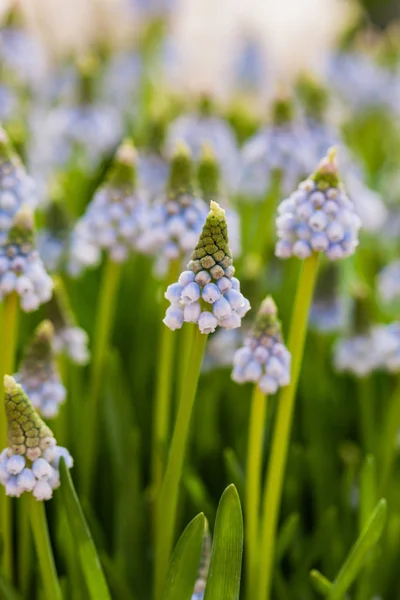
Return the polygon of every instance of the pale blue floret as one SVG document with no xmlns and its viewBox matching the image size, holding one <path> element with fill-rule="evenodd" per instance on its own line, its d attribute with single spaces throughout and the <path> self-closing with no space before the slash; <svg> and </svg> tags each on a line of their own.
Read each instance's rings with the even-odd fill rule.
<svg viewBox="0 0 400 600">
<path fill-rule="evenodd" d="M 184 315 L 183 311 L 180 307 L 175 305 L 171 305 L 171 306 L 167 308 L 165 317 L 163 320 L 164 324 L 172 330 L 180 329 L 182 327 L 184 320 Z"/>
<path fill-rule="evenodd" d="M 8 460 L 6 464 L 6 468 L 8 472 L 12 475 L 17 475 L 24 469 L 25 465 L 25 459 L 23 456 L 19 455 L 12 455 Z"/>
<path fill-rule="evenodd" d="M 195 282 L 191 282 L 184 288 L 181 294 L 181 301 L 185 304 L 189 304 L 193 302 L 197 302 L 200 298 L 201 293 L 199 285 Z"/>
<path fill-rule="evenodd" d="M 24 468 L 18 476 L 17 481 L 18 486 L 24 491 L 31 492 L 35 486 L 37 481 L 31 469 L 29 468 Z"/>
<path fill-rule="evenodd" d="M 43 458 L 37 458 L 32 464 L 32 471 L 37 480 L 47 479 L 52 475 L 52 469 L 49 463 Z"/>
<path fill-rule="evenodd" d="M 195 279 L 195 275 L 193 271 L 187 270 L 188 271 L 183 271 L 180 275 L 178 281 L 182 286 L 186 286 L 187 285 Z"/>
<path fill-rule="evenodd" d="M 250 360 L 245 367 L 243 371 L 243 376 L 246 381 L 257 382 L 260 378 L 262 374 L 262 369 L 260 363 L 255 360 Z"/>
<path fill-rule="evenodd" d="M 217 281 L 217 285 L 222 294 L 228 291 L 232 288 L 232 280 L 226 277 L 223 277 Z"/>
<path fill-rule="evenodd" d="M 202 291 L 202 298 L 208 303 L 213 304 L 221 297 L 221 293 L 217 285 L 213 283 L 209 283 L 204 286 L 204 287 Z"/>
<path fill-rule="evenodd" d="M 205 286 L 212 281 L 212 278 L 209 272 L 205 270 L 202 270 L 196 274 L 195 281 L 201 286 Z"/>
<path fill-rule="evenodd" d="M 181 295 L 184 288 L 184 285 L 180 283 L 176 283 L 169 285 L 164 295 L 166 299 L 172 303 L 172 304 L 179 303 L 180 301 Z"/>
<path fill-rule="evenodd" d="M 184 317 L 184 321 L 187 322 L 197 323 L 201 312 L 201 306 L 199 302 L 192 302 L 194 303 L 187 304 L 184 308 L 183 313 Z"/>
<path fill-rule="evenodd" d="M 198 325 L 201 333 L 206 334 L 213 333 L 218 325 L 218 320 L 211 312 L 205 311 L 200 314 L 198 321 Z"/>
<path fill-rule="evenodd" d="M 238 310 L 236 311 L 232 311 L 227 317 L 221 318 L 219 319 L 218 324 L 223 328 L 229 329 L 233 329 L 237 328 L 241 326 L 241 317 L 245 315 L 240 315 Z M 249 311 L 250 306 L 249 304 L 246 313 L 248 309 Z"/>
<path fill-rule="evenodd" d="M 212 307 L 214 316 L 220 320 L 226 318 L 231 314 L 232 310 L 232 308 L 229 303 L 227 299 L 223 296 L 222 296 L 216 300 Z"/>
<path fill-rule="evenodd" d="M 232 290 L 227 291 L 224 297 L 225 297 L 228 302 L 233 310 L 236 310 L 241 309 L 239 308 L 243 306 L 244 301 L 244 297 L 241 293 L 234 289 L 230 289 Z"/>
</svg>

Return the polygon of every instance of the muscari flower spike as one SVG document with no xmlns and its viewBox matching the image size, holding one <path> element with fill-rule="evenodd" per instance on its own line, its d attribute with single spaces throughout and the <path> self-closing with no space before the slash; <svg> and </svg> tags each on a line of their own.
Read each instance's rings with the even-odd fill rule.
<svg viewBox="0 0 400 600">
<path fill-rule="evenodd" d="M 314 174 L 300 184 L 297 189 L 287 199 L 283 200 L 278 208 L 277 233 L 279 240 L 276 245 L 275 254 L 280 258 L 286 259 L 292 256 L 296 256 L 301 259 L 306 259 L 314 252 L 323 253 L 332 261 L 344 258 L 353 254 L 358 244 L 358 233 L 361 226 L 361 221 L 355 211 L 353 203 L 347 196 L 339 178 L 336 156 L 336 149 L 332 148 L 320 163 Z"/>
<path fill-rule="evenodd" d="M 52 346 L 54 333 L 54 329 L 52 324 L 48 319 L 41 322 L 35 331 L 33 339 L 26 351 L 18 372 L 14 377 L 28 396 L 34 408 L 46 418 L 54 418 L 58 413 L 60 404 L 65 400 L 66 394 L 66 390 L 62 383 L 55 359 L 54 351 Z"/>
<path fill-rule="evenodd" d="M 53 345 L 54 352 L 57 354 L 65 353 L 73 363 L 80 365 L 86 365 L 91 357 L 88 348 L 88 334 L 81 328 L 76 325 L 75 317 L 69 302 L 68 294 L 60 277 L 54 277 L 54 289 L 52 297 L 46 306 L 48 319 L 49 318 L 54 326 Z"/>
<path fill-rule="evenodd" d="M 0 246 L 0 300 L 15 291 L 20 297 L 21 308 L 26 312 L 37 310 L 40 305 L 51 298 L 53 285 L 52 279 L 47 273 L 38 252 L 35 248 L 33 214 L 29 208 L 23 207 L 14 218 L 12 226 L 8 233 L 6 244 Z"/>
<path fill-rule="evenodd" d="M 35 185 L 32 178 L 28 176 L 22 163 L 18 156 L 12 147 L 9 139 L 4 129 L 0 127 L 0 245 L 6 244 L 7 238 L 7 234 L 12 225 L 13 220 L 18 211 L 25 205 L 29 206 L 33 209 L 36 205 L 37 201 L 35 193 Z"/>
<path fill-rule="evenodd" d="M 275 394 L 279 387 L 288 385 L 290 381 L 290 374 L 291 356 L 282 340 L 281 324 L 277 316 L 277 308 L 272 298 L 268 295 L 260 306 L 254 325 L 250 333 L 246 338 L 243 346 L 236 351 L 233 360 L 234 367 L 232 373 L 232 379 L 238 383 L 252 382 L 257 384 L 261 391 L 266 394 Z"/>
<path fill-rule="evenodd" d="M 107 251 L 114 262 L 123 263 L 135 247 L 135 243 L 145 215 L 145 204 L 143 199 L 136 189 L 136 152 L 131 141 L 127 139 L 117 150 L 116 156 L 105 183 L 99 188 L 84 214 L 76 225 L 71 242 L 70 253 L 69 270 L 72 275 L 78 275 L 84 267 L 94 266 L 100 263 L 102 251 Z"/>
<path fill-rule="evenodd" d="M 181 328 L 184 322 L 197 323 L 201 333 L 206 334 L 213 333 L 218 326 L 228 329 L 234 329 L 241 326 L 241 320 L 250 308 L 250 303 L 240 292 L 240 281 L 234 277 L 234 270 L 228 238 L 227 224 L 224 210 L 215 202 L 211 201 L 209 213 L 197 244 L 193 252 L 186 271 L 182 272 L 177 283 L 170 285 L 167 289 L 165 296 L 171 303 L 163 322 L 172 330 Z"/>
<path fill-rule="evenodd" d="M 189 254 L 196 243 L 207 215 L 207 204 L 196 193 L 193 182 L 193 166 L 188 147 L 182 143 L 177 145 L 174 156 L 171 161 L 169 179 L 166 192 L 154 200 L 149 210 L 149 218 L 137 244 L 140 251 L 158 256 L 157 272 L 166 272 L 170 260 L 187 260 Z"/>
<path fill-rule="evenodd" d="M 52 497 L 54 489 L 58 488 L 60 484 L 59 461 L 62 456 L 68 469 L 73 466 L 73 459 L 66 448 L 58 446 L 51 430 L 43 421 L 33 407 L 28 397 L 21 386 L 10 376 L 6 375 L 4 379 L 5 397 L 5 407 L 8 426 L 8 447 L 0 453 L 0 483 L 5 487 L 6 495 L 18 498 L 23 492 L 32 492 L 36 500 L 47 500 Z"/>
</svg>

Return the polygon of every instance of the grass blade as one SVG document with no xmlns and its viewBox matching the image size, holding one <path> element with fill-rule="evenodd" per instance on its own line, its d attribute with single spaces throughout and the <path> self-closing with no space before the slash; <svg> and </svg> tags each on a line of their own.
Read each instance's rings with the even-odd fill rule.
<svg viewBox="0 0 400 600">
<path fill-rule="evenodd" d="M 214 535 L 209 572 L 204 600 L 238 600 L 240 591 L 241 568 L 243 544 L 243 524 L 241 507 L 239 497 L 235 486 L 231 485 L 224 491 L 218 507 Z"/>
<path fill-rule="evenodd" d="M 171 558 L 163 596 L 163 600 L 190 600 L 194 589 L 196 578 L 200 563 L 206 521 L 203 513 L 199 513 L 188 525 L 179 539 Z"/>
<path fill-rule="evenodd" d="M 111 596 L 103 573 L 99 558 L 88 527 L 69 472 L 64 461 L 61 457 L 60 464 L 61 487 L 64 503 L 69 523 L 76 546 L 76 550 L 90 596 L 94 600 L 111 600 Z"/>
</svg>

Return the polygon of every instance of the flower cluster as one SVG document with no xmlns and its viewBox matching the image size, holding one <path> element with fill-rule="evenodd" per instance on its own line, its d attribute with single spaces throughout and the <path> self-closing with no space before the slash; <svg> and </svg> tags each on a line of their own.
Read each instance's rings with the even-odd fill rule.
<svg viewBox="0 0 400 600">
<path fill-rule="evenodd" d="M 8 424 L 8 447 L 0 453 L 0 480 L 8 496 L 18 497 L 24 492 L 31 492 L 37 500 L 49 500 L 53 494 L 53 490 L 59 487 L 60 483 L 59 464 L 61 457 L 65 460 L 67 468 L 72 468 L 73 460 L 66 448 L 58 446 L 52 432 L 45 424 L 36 412 L 22 388 L 12 377 L 5 375 L 5 406 Z"/>
<path fill-rule="evenodd" d="M 54 331 L 52 323 L 46 319 L 37 327 L 32 341 L 26 351 L 18 373 L 14 375 L 15 380 L 20 384 L 25 392 L 28 396 L 34 408 L 40 412 L 45 418 L 54 418 L 58 413 L 60 404 L 65 400 L 66 394 L 66 390 L 61 381 L 60 375 L 58 371 L 52 346 Z"/>
<path fill-rule="evenodd" d="M 78 275 L 84 267 L 97 265 L 100 261 L 102 250 L 108 251 L 112 260 L 116 262 L 124 262 L 133 248 L 146 212 L 145 203 L 136 190 L 135 169 L 136 153 L 131 142 L 127 141 L 122 144 L 118 150 L 107 180 L 96 193 L 83 216 L 76 225 L 73 240 L 71 244 L 69 270 L 74 275 Z"/>
<path fill-rule="evenodd" d="M 209 108 L 207 102 L 202 114 L 190 114 L 181 116 L 171 123 L 168 129 L 166 143 L 167 154 L 171 155 L 175 148 L 177 143 L 182 140 L 187 144 L 195 160 L 199 160 L 201 155 L 203 145 L 207 144 L 211 146 L 216 156 L 221 167 L 224 185 L 227 189 L 232 190 L 236 188 L 239 162 L 239 154 L 233 131 L 227 122 L 216 116 L 208 114 Z"/>
<path fill-rule="evenodd" d="M 33 224 L 33 216 L 30 210 L 26 208 L 22 208 L 15 217 L 11 229 L 9 230 L 6 243 L 0 247 L 0 299 L 14 291 L 19 295 L 22 309 L 27 312 L 36 310 L 40 304 L 46 302 L 51 298 L 53 285 L 52 280 L 45 270 L 43 263 L 34 245 Z"/>
<path fill-rule="evenodd" d="M 172 304 L 167 310 L 164 322 L 169 328 L 173 330 L 181 328 L 184 322 L 197 323 L 201 333 L 206 334 L 213 333 L 218 326 L 228 329 L 234 329 L 241 326 L 241 320 L 250 308 L 249 302 L 240 292 L 240 281 L 234 277 L 234 269 L 229 245 L 225 212 L 216 202 L 210 201 L 210 211 L 197 244 L 192 254 L 191 260 L 188 265 L 188 270 L 181 273 L 178 282 L 168 286 L 165 296 Z M 209 305 L 212 310 L 207 310 Z"/>
<path fill-rule="evenodd" d="M 195 194 L 193 183 L 193 167 L 187 147 L 182 144 L 177 147 L 172 159 L 167 192 L 154 200 L 149 211 L 148 221 L 137 242 L 138 249 L 144 253 L 159 254 L 158 272 L 167 271 L 168 261 L 186 259 L 196 243 L 207 215 L 207 204 Z"/>
<path fill-rule="evenodd" d="M 339 181 L 335 150 L 333 148 L 320 163 L 315 173 L 299 185 L 297 190 L 291 194 L 289 198 L 282 201 L 278 209 L 279 215 L 276 222 L 279 240 L 276 246 L 276 255 L 281 258 L 288 258 L 294 255 L 302 259 L 308 258 L 314 252 L 324 253 L 329 260 L 337 260 L 353 254 L 358 244 L 358 234 L 361 224 L 360 219 L 356 213 L 352 202 L 347 196 Z"/>
<path fill-rule="evenodd" d="M 7 238 L 7 234 L 12 225 L 13 219 L 19 210 L 25 205 L 34 208 L 36 204 L 35 185 L 31 177 L 28 176 L 19 158 L 12 148 L 6 132 L 0 126 L 0 245 L 6 244 Z"/>
<path fill-rule="evenodd" d="M 257 315 L 254 326 L 246 338 L 243 346 L 236 351 L 233 360 L 234 367 L 231 378 L 238 383 L 255 382 L 264 394 L 275 394 L 279 387 L 288 385 L 290 381 L 290 375 L 291 355 L 283 343 L 280 323 L 277 317 L 277 308 L 272 298 L 268 296 L 262 303 Z"/>
<path fill-rule="evenodd" d="M 85 365 L 89 361 L 90 355 L 88 348 L 88 335 L 84 330 L 76 325 L 74 315 L 70 306 L 68 296 L 61 278 L 55 276 L 54 281 L 54 290 L 52 298 L 46 306 L 48 316 L 52 323 L 54 328 L 53 345 L 54 352 L 57 354 L 65 353 L 73 363 L 80 365 Z"/>
<path fill-rule="evenodd" d="M 395 260 L 386 266 L 378 275 L 378 291 L 383 301 L 388 303 L 400 300 L 400 260 Z"/>
</svg>

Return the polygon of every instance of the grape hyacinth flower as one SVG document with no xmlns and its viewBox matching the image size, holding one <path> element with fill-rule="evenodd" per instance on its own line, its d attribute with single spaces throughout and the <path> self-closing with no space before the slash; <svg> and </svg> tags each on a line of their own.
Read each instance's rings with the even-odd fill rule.
<svg viewBox="0 0 400 600">
<path fill-rule="evenodd" d="M 196 323 L 201 333 L 206 334 L 214 332 L 218 326 L 228 329 L 234 329 L 240 327 L 242 319 L 250 308 L 250 302 L 240 293 L 240 281 L 234 277 L 234 270 L 229 244 L 225 211 L 215 202 L 211 201 L 210 210 L 198 242 L 194 250 L 186 271 L 182 272 L 177 283 L 170 285 L 164 295 L 171 304 L 167 311 L 163 322 L 172 330 L 181 328 L 184 322 Z"/>
<path fill-rule="evenodd" d="M 376 347 L 376 351 L 379 356 L 380 362 L 380 367 L 386 370 L 390 373 L 398 373 L 400 370 L 400 323 L 398 321 L 385 325 L 377 326 L 373 332 L 373 339 Z"/>
<path fill-rule="evenodd" d="M 374 335 L 370 332 L 356 335 L 351 337 L 339 339 L 334 348 L 334 365 L 337 371 L 342 372 L 348 372 L 353 374 L 358 377 L 364 377 L 378 368 L 381 360 L 376 347 Z"/>
<path fill-rule="evenodd" d="M 52 324 L 48 319 L 41 322 L 35 331 L 33 339 L 26 351 L 18 372 L 14 377 L 17 382 L 21 385 L 24 391 L 28 396 L 34 408 L 46 418 L 54 418 L 58 413 L 60 404 L 65 401 L 66 394 L 66 390 L 62 383 L 55 359 L 54 351 L 52 346 L 54 333 L 54 329 Z"/>
<path fill-rule="evenodd" d="M 378 290 L 380 296 L 385 303 L 391 303 L 400 300 L 400 260 L 394 260 L 382 269 L 378 275 Z"/>
<path fill-rule="evenodd" d="M 75 226 L 70 249 L 69 272 L 74 276 L 79 275 L 84 267 L 95 266 L 100 263 L 102 251 L 107 251 L 112 261 L 119 263 L 124 263 L 133 249 L 145 216 L 146 208 L 143 198 L 136 189 L 136 152 L 132 143 L 128 140 L 119 147 L 106 182 L 99 188 L 84 214 Z"/>
<path fill-rule="evenodd" d="M 280 387 L 290 384 L 290 375 L 291 355 L 282 341 L 281 324 L 277 317 L 277 306 L 269 295 L 262 303 L 258 312 L 253 328 L 246 338 L 243 346 L 236 351 L 233 360 L 233 366 L 232 379 L 238 383 L 251 382 L 256 383 L 263 394 L 275 394 Z"/>
<path fill-rule="evenodd" d="M 177 143 L 182 140 L 188 145 L 193 156 L 196 161 L 200 159 L 202 148 L 205 143 L 211 146 L 221 167 L 224 188 L 231 191 L 236 189 L 239 160 L 239 153 L 233 130 L 228 123 L 221 118 L 210 113 L 210 107 L 207 99 L 199 114 L 189 114 L 180 116 L 174 121 L 170 125 L 167 132 L 166 145 L 166 149 L 167 155 L 171 155 L 175 148 Z"/>
<path fill-rule="evenodd" d="M 31 492 L 38 501 L 49 500 L 53 495 L 53 491 L 60 486 L 59 462 L 62 456 L 68 469 L 73 466 L 73 459 L 66 448 L 58 446 L 52 432 L 35 411 L 28 397 L 18 383 L 10 376 L 6 375 L 4 379 L 5 395 L 5 407 L 8 425 L 8 447 L 0 453 L 0 482 L 5 488 L 6 495 L 13 497 L 18 497 L 25 492 Z"/>
<path fill-rule="evenodd" d="M 28 176 L 22 163 L 18 156 L 12 147 L 9 139 L 4 129 L 0 127 L 0 245 L 6 244 L 7 234 L 12 225 L 13 218 L 23 205 L 26 205 L 33 209 L 36 205 L 35 185 L 31 177 Z"/>
<path fill-rule="evenodd" d="M 54 352 L 57 354 L 65 353 L 74 364 L 83 365 L 89 363 L 90 355 L 88 348 L 88 335 L 86 331 L 76 325 L 75 317 L 69 302 L 68 295 L 61 278 L 55 276 L 53 295 L 46 307 L 48 317 L 51 321 L 54 327 L 53 346 Z"/>
<path fill-rule="evenodd" d="M 294 255 L 301 259 L 309 258 L 313 252 L 324 253 L 329 260 L 338 260 L 349 256 L 353 254 L 358 244 L 358 233 L 361 226 L 361 221 L 355 211 L 354 205 L 348 197 L 339 179 L 336 157 L 336 151 L 333 147 L 321 162 L 314 174 L 300 184 L 297 189 L 286 199 L 282 201 L 278 209 L 277 228 L 278 241 L 275 251 L 277 257 L 285 259 Z"/>
<path fill-rule="evenodd" d="M 47 302 L 51 298 L 53 285 L 52 279 L 47 273 L 38 252 L 35 248 L 33 215 L 29 208 L 24 207 L 15 216 L 11 229 L 9 230 L 6 243 L 0 247 L 0 300 L 15 291 L 20 297 L 21 308 L 26 312 L 36 311 L 41 304 Z"/>
<path fill-rule="evenodd" d="M 193 166 L 188 148 L 183 144 L 179 144 L 171 161 L 169 180 L 166 192 L 154 200 L 150 207 L 148 219 L 146 225 L 138 239 L 137 246 L 141 252 L 158 255 L 156 270 L 159 274 L 167 272 L 170 261 L 186 259 L 196 243 L 207 215 L 207 204 L 196 194 L 193 182 Z"/>
</svg>

